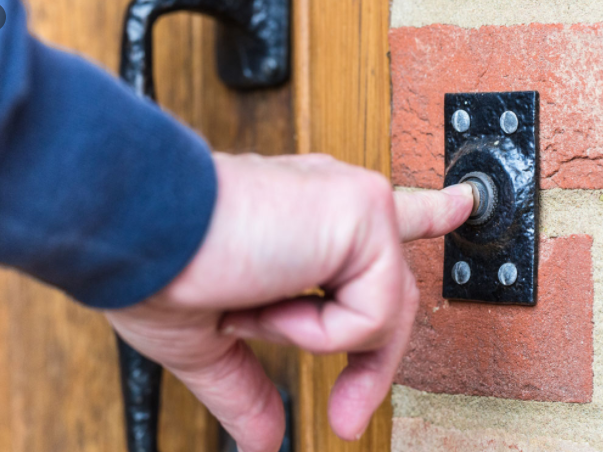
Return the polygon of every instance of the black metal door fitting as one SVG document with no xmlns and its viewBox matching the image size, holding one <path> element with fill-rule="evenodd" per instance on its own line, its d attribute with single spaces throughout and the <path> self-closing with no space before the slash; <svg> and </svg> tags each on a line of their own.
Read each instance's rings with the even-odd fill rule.
<svg viewBox="0 0 603 452">
<path fill-rule="evenodd" d="M 476 201 L 470 220 L 446 237 L 443 283 L 443 296 L 447 298 L 501 304 L 535 305 L 537 284 L 538 232 L 538 166 L 539 96 L 537 92 L 447 94 L 445 100 L 445 166 L 445 186 L 463 182 L 471 183 Z"/>
</svg>

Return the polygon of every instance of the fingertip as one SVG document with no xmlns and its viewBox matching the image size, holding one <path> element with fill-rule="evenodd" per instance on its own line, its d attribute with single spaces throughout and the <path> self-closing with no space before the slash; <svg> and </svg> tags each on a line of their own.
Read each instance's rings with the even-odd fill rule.
<svg viewBox="0 0 603 452">
<path fill-rule="evenodd" d="M 260 363 L 247 345 L 243 341 L 239 341 L 225 353 L 212 362 L 191 371 L 174 371 L 174 373 L 216 417 L 240 447 L 240 449 L 249 452 L 277 452 L 281 446 L 286 428 L 284 407 L 281 397 L 276 387 L 267 377 Z"/>
<path fill-rule="evenodd" d="M 226 420 L 225 425 L 237 442 L 238 451 L 259 452 L 276 452 L 280 450 L 285 433 L 286 425 L 284 407 L 279 393 L 274 385 L 270 382 L 270 388 L 267 393 L 256 389 L 256 393 L 258 398 L 263 400 L 241 418 L 235 420 L 236 425 L 232 425 L 232 420 Z M 244 402 L 241 397 L 240 401 L 242 405 Z M 218 416 L 220 422 L 224 421 Z M 236 399 L 232 401 L 236 403 Z"/>
<path fill-rule="evenodd" d="M 340 439 L 344 441 L 352 442 L 360 440 L 363 436 L 368 428 L 370 422 L 369 418 L 369 422 L 365 423 L 363 427 L 355 427 L 350 424 L 341 423 L 340 425 L 331 421 L 331 427 L 336 436 Z"/>
<path fill-rule="evenodd" d="M 466 184 L 458 184 L 439 191 L 396 192 L 395 196 L 400 235 L 401 239 L 404 243 L 420 239 L 435 238 L 447 234 L 461 226 L 469 217 L 473 208 L 473 197 L 471 187 Z"/>
<path fill-rule="evenodd" d="M 464 183 L 450 186 L 442 190 L 442 192 L 450 196 L 450 207 L 449 212 L 451 213 L 450 224 L 451 230 L 455 229 L 463 224 L 470 216 L 474 206 L 474 202 L 473 190 L 470 184 Z"/>
<path fill-rule="evenodd" d="M 333 387 L 329 401 L 329 419 L 334 432 L 342 439 L 352 441 L 359 439 L 367 428 L 373 415 L 379 408 L 388 395 L 397 369 L 409 341 L 410 328 L 400 328 L 387 346 L 377 351 L 348 355 L 348 365 L 342 372 Z"/>
<path fill-rule="evenodd" d="M 340 375 L 332 391 L 329 401 L 329 420 L 334 433 L 340 438 L 346 441 L 355 441 L 361 438 L 368 427 L 374 412 L 382 402 L 379 393 L 378 383 L 370 373 L 358 372 L 351 372 L 347 370 Z"/>
<path fill-rule="evenodd" d="M 457 184 L 449 186 L 443 189 L 442 192 L 450 195 L 457 196 L 464 198 L 468 201 L 473 201 L 473 190 L 470 184 L 466 183 L 460 183 L 462 184 Z"/>
</svg>

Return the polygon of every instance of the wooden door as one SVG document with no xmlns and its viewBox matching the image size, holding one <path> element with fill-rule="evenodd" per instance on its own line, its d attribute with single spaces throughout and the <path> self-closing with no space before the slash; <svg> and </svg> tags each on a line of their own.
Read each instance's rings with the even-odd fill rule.
<svg viewBox="0 0 603 452">
<path fill-rule="evenodd" d="M 155 67 L 159 103 L 203 134 L 216 150 L 232 152 L 257 152 L 268 155 L 287 153 L 326 152 L 344 160 L 389 174 L 389 80 L 387 50 L 388 0 L 294 0 L 294 80 L 279 89 L 240 94 L 227 89 L 218 81 L 213 61 L 213 23 L 204 17 L 180 13 L 161 20 L 155 31 L 156 52 Z M 60 293 L 15 272 L 8 270 L 0 271 L 0 450 L 19 452 L 83 451 L 90 452 L 125 451 L 116 353 L 112 333 L 102 315 L 80 307 Z M 253 343 L 271 378 L 293 394 L 296 452 L 389 452 L 391 409 L 387 401 L 360 442 L 347 444 L 337 439 L 327 426 L 326 407 L 329 390 L 346 359 L 342 356 L 316 357 L 293 349 Z M 43 39 L 78 52 L 117 73 L 122 19 L 128 0 L 29 0 L 31 29 Z M 162 452 L 217 451 L 216 423 L 179 382 L 168 375 L 163 389 L 160 445 Z"/>
</svg>

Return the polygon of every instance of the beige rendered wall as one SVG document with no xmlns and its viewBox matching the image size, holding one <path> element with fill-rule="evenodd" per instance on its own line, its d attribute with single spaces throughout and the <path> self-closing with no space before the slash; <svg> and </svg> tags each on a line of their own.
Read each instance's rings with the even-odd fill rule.
<svg viewBox="0 0 603 452">
<path fill-rule="evenodd" d="M 418 27 L 435 24 L 447 24 L 475 28 L 486 25 L 493 25 L 506 26 L 535 23 L 560 23 L 564 24 L 587 23 L 597 23 L 603 21 L 603 3 L 597 0 L 449 0 L 393 0 L 391 14 L 391 28 L 409 26 Z"/>
<path fill-rule="evenodd" d="M 588 330 L 587 344 L 572 342 L 572 333 L 567 334 L 567 343 L 543 349 L 545 354 L 588 352 L 587 369 L 575 368 L 576 375 L 591 372 L 591 391 L 585 394 L 585 403 L 566 403 L 562 397 L 538 397 L 539 387 L 529 388 L 526 397 L 501 397 L 495 392 L 489 397 L 487 388 L 480 397 L 461 391 L 432 391 L 429 381 L 417 385 L 426 392 L 401 384 L 395 385 L 393 393 L 394 415 L 393 452 L 497 452 L 501 451 L 546 452 L 603 452 L 603 166 L 603 115 L 603 74 L 603 52 L 598 46 L 603 40 L 599 26 L 603 19 L 603 2 L 596 0 L 394 0 L 392 6 L 391 32 L 394 103 L 393 146 L 393 180 L 398 189 L 439 188 L 443 166 L 443 106 L 436 103 L 445 92 L 539 90 L 542 98 L 541 155 L 543 162 L 540 228 L 542 240 L 556 240 L 580 235 L 592 238 L 592 247 L 582 259 L 591 260 L 592 284 L 572 289 L 584 292 L 591 290 L 592 316 L 579 325 L 564 324 L 562 318 L 547 326 L 547 317 L 542 317 L 543 325 L 534 325 L 535 330 L 551 328 Z M 457 61 L 478 65 L 480 60 L 461 57 L 446 61 L 443 67 L 415 72 L 407 66 L 421 64 L 433 57 L 433 61 L 445 61 L 436 55 L 444 45 L 439 40 L 444 35 L 446 39 L 459 39 L 447 51 L 495 55 L 487 71 L 507 71 L 506 76 L 486 78 L 481 70 L 475 78 L 462 68 L 451 70 L 449 66 Z M 521 74 L 507 68 L 508 52 L 517 54 L 529 38 L 533 61 Z M 565 278 L 570 286 L 574 276 L 567 260 L 553 263 L 552 282 Z M 564 65 L 558 62 L 573 53 L 578 63 L 584 50 L 593 58 L 584 69 L 576 63 Z M 433 312 L 456 309 L 452 302 L 426 299 L 432 296 L 428 292 L 422 303 L 436 303 Z M 570 307 L 578 300 L 561 291 L 548 302 Z M 401 364 L 399 383 L 410 381 L 404 374 L 417 362 L 410 359 Z M 558 37 L 562 47 L 557 55 L 542 43 Z M 555 109 L 565 102 L 575 108 L 564 117 Z M 503 34 L 510 47 L 497 47 L 496 34 Z M 456 77 L 465 78 L 472 83 L 441 81 Z M 432 113 L 422 104 L 436 102 Z M 422 85 L 421 72 L 430 83 Z M 431 278 L 418 273 L 418 281 Z M 502 386 L 519 384 L 511 379 Z M 499 341 L 518 340 L 500 336 Z M 433 373 L 434 380 L 446 375 Z M 414 124 L 408 115 L 419 118 Z M 428 155 L 417 159 L 416 152 Z M 426 135 L 428 145 L 420 144 Z M 427 86 L 438 92 L 429 94 Z M 526 362 L 526 366 L 542 364 Z M 471 334 L 470 328 L 462 334 Z"/>
</svg>

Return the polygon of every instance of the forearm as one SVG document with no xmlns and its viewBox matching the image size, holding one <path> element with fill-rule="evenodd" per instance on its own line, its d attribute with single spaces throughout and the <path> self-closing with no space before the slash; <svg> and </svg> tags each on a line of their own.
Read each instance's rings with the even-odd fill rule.
<svg viewBox="0 0 603 452">
<path fill-rule="evenodd" d="M 216 179 L 212 160 L 206 145 L 200 138 L 150 103 L 136 98 L 125 86 L 81 58 L 46 47 L 28 35 L 22 6 L 15 0 L 7 3 L 8 22 L 0 34 L 0 261 L 59 287 L 86 304 L 100 308 L 123 307 L 144 299 L 165 286 L 181 271 L 199 248 L 209 224 L 216 195 Z"/>
</svg>

